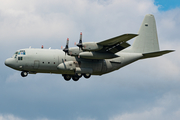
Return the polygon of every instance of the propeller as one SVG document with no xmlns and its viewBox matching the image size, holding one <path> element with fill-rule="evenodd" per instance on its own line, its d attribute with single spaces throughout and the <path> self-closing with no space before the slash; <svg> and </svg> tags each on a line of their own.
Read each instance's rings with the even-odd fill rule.
<svg viewBox="0 0 180 120">
<path fill-rule="evenodd" d="M 67 38 L 67 40 L 66 47 L 62 50 L 65 52 L 65 56 L 69 51 L 69 46 L 68 48 L 69 42 L 69 38 Z M 62 47 L 61 46 L 61 48 L 62 48 Z"/>
<path fill-rule="evenodd" d="M 82 31 L 80 34 L 80 39 L 78 44 L 77 45 L 79 48 L 80 49 L 82 50 L 83 46 L 82 41 Z"/>
</svg>

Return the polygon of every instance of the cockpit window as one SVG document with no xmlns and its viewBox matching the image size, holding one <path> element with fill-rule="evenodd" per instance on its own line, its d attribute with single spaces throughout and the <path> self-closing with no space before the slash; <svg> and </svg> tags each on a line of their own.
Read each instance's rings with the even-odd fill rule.
<svg viewBox="0 0 180 120">
<path fill-rule="evenodd" d="M 15 52 L 15 55 L 19 54 L 17 53 L 19 52 Z"/>
<path fill-rule="evenodd" d="M 18 55 L 26 55 L 26 54 L 25 50 L 19 50 L 21 51 L 16 51 L 12 57 L 13 58 L 17 58 Z"/>
<path fill-rule="evenodd" d="M 18 55 L 26 55 L 25 50 L 20 50 L 20 52 L 18 52 Z"/>
<path fill-rule="evenodd" d="M 12 57 L 12 58 L 16 58 L 18 54 L 18 50 L 17 52 L 15 52 L 13 56 Z"/>
</svg>

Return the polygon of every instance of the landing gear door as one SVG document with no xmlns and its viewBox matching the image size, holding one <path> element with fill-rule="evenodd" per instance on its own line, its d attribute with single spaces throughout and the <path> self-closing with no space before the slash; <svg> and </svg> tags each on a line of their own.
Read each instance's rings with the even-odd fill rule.
<svg viewBox="0 0 180 120">
<path fill-rule="evenodd" d="M 34 61 L 34 69 L 38 69 L 39 67 L 40 62 L 38 61 Z"/>
</svg>

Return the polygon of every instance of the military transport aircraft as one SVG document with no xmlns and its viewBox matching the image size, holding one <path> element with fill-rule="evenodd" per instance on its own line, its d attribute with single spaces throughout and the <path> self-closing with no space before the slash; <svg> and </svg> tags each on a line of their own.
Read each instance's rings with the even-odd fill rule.
<svg viewBox="0 0 180 120">
<path fill-rule="evenodd" d="M 153 15 L 149 14 L 145 16 L 145 17 L 138 34 L 126 34 L 119 36 L 100 42 L 92 42 L 82 43 L 82 32 L 80 35 L 80 39 L 77 45 L 79 47 L 68 48 L 69 40 L 68 38 L 66 46 L 63 50 L 49 49 L 43 49 L 43 47 L 39 49 L 30 48 L 26 49 L 21 49 L 16 52 L 15 53 L 12 58 L 10 58 L 5 61 L 5 65 L 16 70 L 22 71 L 20 76 L 25 77 L 29 74 L 43 73 L 47 73 L 62 74 L 65 80 L 69 81 L 71 78 L 75 81 L 77 81 L 83 76 L 86 78 L 90 78 L 91 75 L 102 75 L 119 69 L 129 64 L 138 60 L 143 59 L 161 56 L 161 55 L 169 53 L 175 50 L 168 50 L 160 51 L 159 46 L 157 33 L 155 19 Z M 131 47 L 127 42 L 127 41 L 135 37 L 137 37 Z"/>
</svg>

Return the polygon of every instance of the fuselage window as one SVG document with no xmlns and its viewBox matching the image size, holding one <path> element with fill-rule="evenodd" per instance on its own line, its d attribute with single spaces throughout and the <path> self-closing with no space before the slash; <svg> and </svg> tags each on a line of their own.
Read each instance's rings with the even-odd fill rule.
<svg viewBox="0 0 180 120">
<path fill-rule="evenodd" d="M 23 57 L 18 57 L 18 60 L 23 60 Z"/>
<path fill-rule="evenodd" d="M 47 63 L 50 64 L 50 62 Z"/>
</svg>

